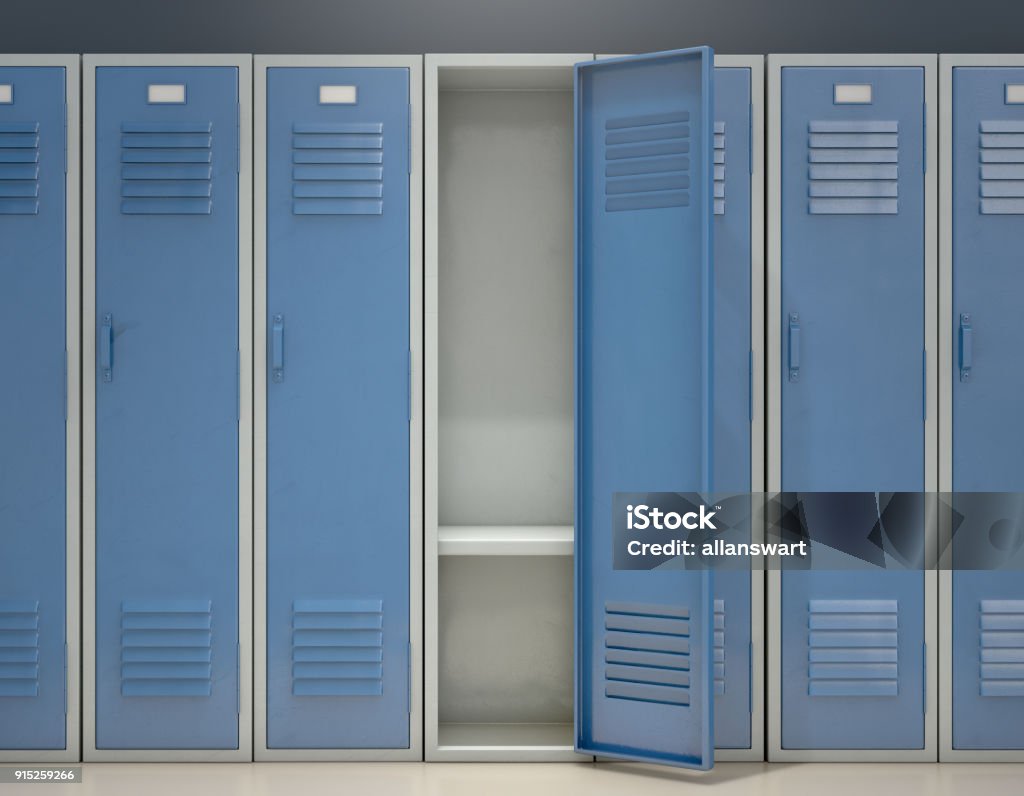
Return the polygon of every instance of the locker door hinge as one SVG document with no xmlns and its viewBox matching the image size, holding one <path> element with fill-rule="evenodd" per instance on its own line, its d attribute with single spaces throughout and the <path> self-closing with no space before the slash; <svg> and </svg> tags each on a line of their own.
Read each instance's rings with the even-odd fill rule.
<svg viewBox="0 0 1024 796">
<path fill-rule="evenodd" d="M 64 648 L 64 713 L 67 717 L 68 709 L 69 674 L 68 659 L 68 646 L 65 641 Z"/>
<path fill-rule="evenodd" d="M 748 105 L 748 173 L 752 175 L 754 170 L 753 149 L 753 105 L 752 103 Z"/>
<path fill-rule="evenodd" d="M 68 417 L 68 353 L 65 348 L 64 357 L 63 388 L 63 410 L 65 423 L 67 423 Z"/>
<path fill-rule="evenodd" d="M 748 714 L 752 715 L 753 695 L 753 665 L 754 655 L 752 641 L 748 645 Z"/>
<path fill-rule="evenodd" d="M 927 643 L 922 644 L 922 710 L 923 714 L 927 714 L 928 710 L 928 650 Z"/>
<path fill-rule="evenodd" d="M 241 385 L 240 380 L 241 376 L 240 367 L 240 353 L 239 349 L 236 349 L 236 407 L 235 405 L 236 413 L 236 423 L 240 422 L 240 401 Z"/>
<path fill-rule="evenodd" d="M 412 134 L 412 107 L 410 102 L 407 106 L 407 173 L 411 175 L 412 167 L 413 141 Z"/>
<path fill-rule="evenodd" d="M 412 388 L 413 381 L 412 374 L 412 358 L 411 349 L 407 349 L 407 366 L 406 370 L 407 384 L 407 422 L 411 423 L 412 413 L 412 403 L 413 403 Z"/>
<path fill-rule="evenodd" d="M 235 138 L 236 148 L 236 174 L 240 174 L 241 142 L 240 103 L 236 103 L 236 134 Z"/>
<path fill-rule="evenodd" d="M 240 643 L 236 643 L 236 715 L 240 715 L 240 694 L 241 690 L 240 671 L 240 661 L 241 657 L 240 652 Z"/>
<path fill-rule="evenodd" d="M 748 354 L 748 422 L 753 422 L 753 410 L 754 406 L 753 389 L 754 357 L 753 351 L 749 349 Z"/>
<path fill-rule="evenodd" d="M 922 420 L 927 422 L 927 408 L 928 386 L 927 359 L 927 350 L 922 351 Z"/>
<path fill-rule="evenodd" d="M 923 173 L 927 173 L 927 162 L 928 158 L 927 139 L 928 134 L 927 123 L 928 114 L 927 113 L 927 103 L 923 103 L 922 110 L 923 115 L 922 120 L 922 167 Z"/>
<path fill-rule="evenodd" d="M 64 170 L 65 176 L 68 172 L 68 113 L 67 104 L 65 101 L 64 108 Z"/>
<path fill-rule="evenodd" d="M 407 690 L 406 692 L 407 702 L 406 706 L 407 710 L 407 715 L 411 715 L 411 702 L 412 680 L 412 647 L 411 642 L 407 644 Z"/>
</svg>

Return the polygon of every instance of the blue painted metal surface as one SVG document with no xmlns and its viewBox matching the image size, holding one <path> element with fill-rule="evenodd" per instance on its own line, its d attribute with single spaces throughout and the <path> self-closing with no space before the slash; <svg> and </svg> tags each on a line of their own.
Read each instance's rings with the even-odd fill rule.
<svg viewBox="0 0 1024 796">
<path fill-rule="evenodd" d="M 96 519 L 96 746 L 101 749 L 234 749 L 238 747 L 239 665 L 238 362 L 239 192 L 238 69 L 231 67 L 99 67 L 96 71 L 96 191 L 96 261 Z M 150 84 L 185 84 L 186 103 L 150 104 L 147 98 Z"/>
<path fill-rule="evenodd" d="M 683 571 L 612 571 L 611 497 L 617 491 L 707 491 L 711 488 L 712 184 L 712 51 L 696 49 L 583 63 L 576 66 L 576 399 L 576 749 L 594 754 L 704 768 L 712 765 L 712 574 Z M 656 624 L 665 634 L 644 632 Z"/>
<path fill-rule="evenodd" d="M 721 67 L 714 69 L 714 271 L 714 482 L 717 493 L 744 493 L 751 489 L 751 115 L 751 76 L 749 68 Z M 751 744 L 751 585 L 749 566 L 738 570 L 716 570 L 714 591 L 716 632 L 714 654 L 715 748 L 749 749 Z M 735 529 L 736 541 L 750 541 L 750 526 Z"/>
<path fill-rule="evenodd" d="M 1024 226 L 1024 105 L 1007 103 L 1006 86 L 1024 83 L 1024 68 L 957 68 L 953 70 L 953 159 L 952 168 L 953 257 L 953 335 L 958 344 L 952 367 L 953 450 L 952 461 L 953 489 L 959 492 L 1024 492 L 1024 424 L 1020 419 L 1020 396 L 1024 390 L 1024 376 L 1017 365 L 1024 336 L 1024 320 L 1019 309 L 1022 280 L 1020 257 Z M 954 749 L 1024 749 L 1024 581 L 1017 565 L 1014 571 L 965 570 L 953 572 L 953 744 Z M 1006 539 L 1000 527 L 1020 523 L 1021 507 L 1018 499 L 1009 501 L 1005 512 L 969 513 L 954 542 L 954 566 L 985 553 L 1020 562 L 1020 539 Z"/>
<path fill-rule="evenodd" d="M 58 67 L 0 67 L 0 84 L 12 86 L 13 102 L 0 104 L 0 312 L 9 339 L 4 354 L 4 388 L 0 393 L 0 749 L 65 749 L 65 680 L 66 576 L 65 295 L 66 285 L 65 69 Z"/>
<path fill-rule="evenodd" d="M 409 202 L 410 104 L 407 68 L 273 68 L 267 69 L 267 355 L 269 377 L 267 385 L 267 743 L 269 748 L 407 748 L 410 740 L 409 362 Z M 355 86 L 355 104 L 319 104 L 320 85 Z"/>
<path fill-rule="evenodd" d="M 782 489 L 790 491 L 919 491 L 925 487 L 925 447 L 922 391 L 924 338 L 925 220 L 923 141 L 924 69 L 784 67 L 782 82 L 782 341 L 792 349 L 782 355 Z M 792 571 L 782 575 L 782 747 L 788 749 L 916 749 L 924 746 L 924 577 L 922 572 Z M 835 103 L 836 84 L 872 85 L 872 102 L 860 104 Z M 813 550 L 816 570 L 828 566 L 828 549 Z"/>
</svg>

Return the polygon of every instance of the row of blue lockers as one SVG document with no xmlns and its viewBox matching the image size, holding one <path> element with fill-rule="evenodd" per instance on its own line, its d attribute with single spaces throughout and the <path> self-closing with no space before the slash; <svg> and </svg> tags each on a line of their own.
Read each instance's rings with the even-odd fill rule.
<svg viewBox="0 0 1024 796">
<path fill-rule="evenodd" d="M 422 366 L 417 221 L 420 60 L 269 60 L 253 74 L 249 57 L 87 57 L 80 93 L 78 58 L 0 58 L 0 306 L 9 328 L 9 386 L 0 399 L 0 754 L 41 759 L 77 758 L 80 703 L 86 759 L 245 759 L 257 752 L 420 758 L 417 580 Z M 752 190 L 765 156 L 754 147 L 760 77 L 750 69 L 716 69 L 709 48 L 582 62 L 576 66 L 576 746 L 581 752 L 709 767 L 715 747 L 756 748 L 753 659 L 736 666 L 760 618 L 749 577 L 613 571 L 609 499 L 615 491 L 763 489 L 750 479 L 761 405 L 751 333 L 760 317 L 760 202 Z M 796 491 L 920 491 L 941 485 L 960 490 L 1015 490 L 1021 477 L 1024 426 L 1015 420 L 1021 378 L 1012 355 L 1024 335 L 1014 289 L 1024 190 L 1024 62 L 950 63 L 940 105 L 935 58 L 795 57 L 768 63 L 767 488 Z M 931 574 L 784 572 L 770 592 L 769 756 L 934 759 L 937 747 L 937 607 Z M 1024 751 L 1024 584 L 1013 574 L 952 573 L 948 699 L 943 702 L 943 751 L 987 754 Z M 78 695 L 79 500 L 82 508 L 82 694 Z M 937 112 L 944 117 L 942 225 L 938 224 Z M 265 546 L 252 548 L 253 458 Z M 936 248 L 941 230 L 948 284 L 940 291 Z M 740 605 L 725 637 L 717 604 Z M 255 557 L 257 605 L 248 564 Z"/>
</svg>

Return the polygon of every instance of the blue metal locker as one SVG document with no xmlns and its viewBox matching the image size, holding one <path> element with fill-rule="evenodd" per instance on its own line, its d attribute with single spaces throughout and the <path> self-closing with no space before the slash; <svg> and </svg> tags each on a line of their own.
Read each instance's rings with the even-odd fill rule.
<svg viewBox="0 0 1024 796">
<path fill-rule="evenodd" d="M 782 246 L 781 487 L 788 491 L 922 491 L 925 487 L 925 78 L 923 67 L 783 67 L 781 87 L 781 238 Z M 813 550 L 815 570 L 782 573 L 782 749 L 923 749 L 925 742 L 924 572 L 823 571 L 829 559 L 827 548 Z"/>
<path fill-rule="evenodd" d="M 1019 302 L 1024 282 L 1019 259 L 1024 236 L 1024 73 L 1024 68 L 953 68 L 952 149 L 952 308 L 953 362 L 946 365 L 952 368 L 952 487 L 957 492 L 1024 492 L 1024 427 L 1020 415 L 1020 397 L 1024 389 L 1024 375 L 1018 365 L 1024 334 Z M 968 510 L 954 540 L 953 565 L 971 567 L 981 556 L 1008 560 L 1007 571 L 963 570 L 953 572 L 952 748 L 961 750 L 1024 749 L 1024 575 L 1020 570 L 1020 542 L 1007 535 L 1020 522 L 1021 504 L 1017 497 L 1001 507 L 989 502 L 985 510 Z"/>
<path fill-rule="evenodd" d="M 714 484 L 717 493 L 743 493 L 751 490 L 752 353 L 751 348 L 751 69 L 719 66 L 714 71 L 714 100 L 715 114 L 713 164 L 714 190 L 714 434 Z M 714 607 L 716 630 L 714 656 L 715 748 L 749 749 L 751 745 L 751 581 L 749 565 L 734 569 L 720 569 L 715 572 Z M 750 542 L 750 527 L 736 528 L 730 535 L 729 541 Z"/>
<path fill-rule="evenodd" d="M 0 750 L 60 750 L 66 748 L 66 371 L 66 245 L 66 75 L 64 67 L 0 66 L 0 313 L 10 341 L 5 350 L 6 386 L 0 393 Z"/>
<path fill-rule="evenodd" d="M 686 570 L 613 571 L 611 509 L 616 491 L 709 491 L 711 486 L 712 180 L 712 51 L 699 48 L 576 64 L 576 234 L 576 749 L 581 752 L 702 768 L 712 765 L 712 573 Z"/>
<path fill-rule="evenodd" d="M 285 749 L 408 748 L 410 740 L 410 318 L 410 101 L 408 68 L 269 68 L 267 72 L 266 136 L 267 334 L 267 747 Z"/>
<path fill-rule="evenodd" d="M 236 749 L 239 744 L 239 247 L 239 73 L 236 67 L 98 67 L 95 72 L 95 250 L 96 604 L 96 747 L 100 749 Z"/>
</svg>

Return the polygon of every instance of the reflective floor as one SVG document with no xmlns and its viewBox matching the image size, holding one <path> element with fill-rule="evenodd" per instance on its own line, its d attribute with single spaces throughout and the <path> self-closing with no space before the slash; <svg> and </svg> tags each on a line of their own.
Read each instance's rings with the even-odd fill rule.
<svg viewBox="0 0 1024 796">
<path fill-rule="evenodd" d="M 904 796 L 911 794 L 946 796 L 1018 796 L 1024 792 L 1024 764 L 718 764 L 711 773 L 697 774 L 659 767 L 604 763 L 559 764 L 323 763 L 265 763 L 257 764 L 85 764 L 80 785 L 47 784 L 0 785 L 0 794 L 89 796 L 291 796 L 295 794 L 329 794 L 341 796 L 552 796 L 680 796 L 680 786 L 690 785 L 717 796 L 769 794 L 775 796 Z"/>
</svg>

